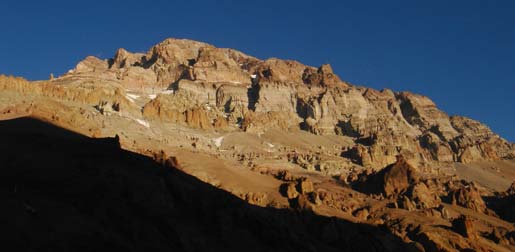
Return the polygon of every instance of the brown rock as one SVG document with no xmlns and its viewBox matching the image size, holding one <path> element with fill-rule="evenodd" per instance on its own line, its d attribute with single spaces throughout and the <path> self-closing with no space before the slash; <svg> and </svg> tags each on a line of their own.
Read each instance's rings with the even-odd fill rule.
<svg viewBox="0 0 515 252">
<path fill-rule="evenodd" d="M 263 193 L 259 193 L 249 192 L 250 193 L 246 193 L 244 196 L 245 201 L 249 202 L 250 204 L 262 206 L 266 206 L 268 202 L 267 201 L 267 194 Z"/>
<path fill-rule="evenodd" d="M 383 178 L 383 189 L 386 196 L 400 193 L 404 191 L 412 184 L 418 182 L 418 176 L 416 170 L 409 164 L 406 161 L 402 156 L 399 156 L 395 163 L 387 167 L 383 170 L 381 174 Z"/>
<path fill-rule="evenodd" d="M 312 182 L 310 179 L 306 178 L 303 178 L 299 180 L 297 184 L 297 188 L 300 193 L 304 195 L 310 193 L 314 191 L 314 187 Z"/>
<path fill-rule="evenodd" d="M 293 175 L 292 173 L 287 170 L 282 170 L 277 173 L 276 178 L 277 178 L 284 181 L 294 181 L 298 179 L 298 177 Z"/>
<path fill-rule="evenodd" d="M 326 196 L 325 193 L 326 192 L 319 192 L 315 191 L 313 192 L 308 194 L 308 198 L 312 204 L 313 203 L 315 206 L 319 206 L 323 204 L 322 199 Z"/>
<path fill-rule="evenodd" d="M 228 122 L 226 118 L 219 116 L 215 119 L 214 120 L 213 127 L 217 129 L 224 129 L 228 127 Z"/>
<path fill-rule="evenodd" d="M 454 204 L 471 209 L 478 212 L 484 213 L 488 213 L 486 205 L 482 198 L 480 193 L 478 189 L 474 183 L 470 183 L 453 190 L 450 193 L 449 192 L 452 204 Z"/>
<path fill-rule="evenodd" d="M 467 238 L 476 239 L 478 238 L 478 234 L 475 228 L 474 220 L 469 217 L 465 215 L 461 215 L 461 216 L 453 221 L 453 229 L 458 233 Z"/>
<path fill-rule="evenodd" d="M 396 162 L 386 167 L 378 172 L 375 172 L 369 175 L 366 172 L 359 175 L 358 181 L 354 182 L 354 188 L 360 191 L 371 194 L 383 194 L 388 197 L 405 193 L 408 188 L 419 181 L 419 177 L 415 168 L 408 163 L 403 157 L 399 155 Z"/>
<path fill-rule="evenodd" d="M 93 56 L 89 56 L 84 59 L 84 60 L 77 64 L 77 66 L 71 72 L 71 73 L 92 72 L 107 70 L 108 66 L 108 65 L 107 61 L 99 59 Z"/>
<path fill-rule="evenodd" d="M 194 109 L 187 110 L 185 114 L 186 118 L 186 122 L 190 127 L 204 129 L 208 129 L 212 127 L 211 123 L 210 123 L 206 113 L 203 109 L 199 108 L 192 108 Z"/>
<path fill-rule="evenodd" d="M 511 242 L 507 239 L 506 238 L 506 231 L 499 228 L 495 227 L 492 231 L 488 237 L 490 239 L 496 243 L 499 244 L 509 245 L 510 243 Z"/>
<path fill-rule="evenodd" d="M 440 204 L 439 210 L 441 214 L 442 218 L 447 220 L 450 219 L 450 215 L 449 212 L 445 206 L 441 205 Z"/>
<path fill-rule="evenodd" d="M 299 196 L 299 192 L 297 191 L 295 183 L 285 183 L 281 185 L 281 193 L 286 197 L 289 199 L 293 199 L 298 197 Z"/>
<path fill-rule="evenodd" d="M 236 84 L 247 85 L 251 83 L 251 79 L 249 74 L 244 72 L 239 65 L 239 64 L 235 59 L 231 58 L 231 55 L 227 53 L 227 49 L 223 49 L 212 47 L 200 47 L 195 64 L 193 64 L 193 75 L 195 80 L 214 82 L 228 82 Z"/>
<path fill-rule="evenodd" d="M 425 209 L 438 207 L 441 203 L 441 200 L 435 192 L 431 192 L 428 188 L 425 183 L 420 182 L 416 184 L 411 187 L 408 193 L 408 194 L 411 200 L 416 204 L 417 208 L 421 209 Z"/>
<path fill-rule="evenodd" d="M 505 192 L 505 195 L 510 196 L 515 196 L 515 180 Z"/>
<path fill-rule="evenodd" d="M 409 211 L 413 211 L 417 209 L 416 204 L 411 201 L 407 196 L 403 196 L 401 202 L 400 206 L 404 209 L 408 210 Z"/>
<path fill-rule="evenodd" d="M 355 217 L 362 220 L 367 220 L 367 219 L 369 215 L 369 210 L 366 208 L 361 208 L 363 209 L 359 209 L 353 212 L 355 213 L 353 213 L 354 217 Z"/>
<path fill-rule="evenodd" d="M 312 204 L 306 195 L 302 195 L 302 194 L 297 197 L 298 198 L 293 199 L 293 207 L 298 209 L 301 210 L 305 210 L 312 211 L 315 209 L 315 205 Z"/>
</svg>

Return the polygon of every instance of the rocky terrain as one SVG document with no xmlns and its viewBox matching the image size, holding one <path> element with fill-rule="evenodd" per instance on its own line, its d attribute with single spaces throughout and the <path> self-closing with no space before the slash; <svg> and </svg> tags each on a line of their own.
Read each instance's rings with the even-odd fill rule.
<svg viewBox="0 0 515 252">
<path fill-rule="evenodd" d="M 226 250 L 291 251 L 515 251 L 514 205 L 515 146 L 479 122 L 460 116 L 449 116 L 425 96 L 385 89 L 380 91 L 345 82 L 334 73 L 330 65 L 311 67 L 292 60 L 271 59 L 261 60 L 232 49 L 218 48 L 205 43 L 179 39 L 168 39 L 151 48 L 147 53 L 132 53 L 120 48 L 111 59 L 86 58 L 62 76 L 33 82 L 18 77 L 0 76 L 0 118 L 1 134 L 3 194 L 9 200 L 2 216 L 5 228 L 12 229 L 4 241 L 25 250 L 122 250 L 141 251 L 150 250 L 215 251 Z"/>
</svg>

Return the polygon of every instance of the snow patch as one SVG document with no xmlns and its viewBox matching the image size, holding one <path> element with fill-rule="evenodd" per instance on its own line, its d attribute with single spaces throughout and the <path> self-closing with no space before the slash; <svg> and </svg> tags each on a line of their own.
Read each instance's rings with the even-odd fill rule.
<svg viewBox="0 0 515 252">
<path fill-rule="evenodd" d="M 147 128 L 151 127 L 150 126 L 148 122 L 144 120 L 140 119 L 135 119 L 138 123 Z"/>
<path fill-rule="evenodd" d="M 160 93 L 164 94 L 174 94 L 174 90 L 165 90 Z"/>
<path fill-rule="evenodd" d="M 212 139 L 212 140 L 216 147 L 221 147 L 224 137 L 222 137 L 224 136 L 220 137 Z"/>
<path fill-rule="evenodd" d="M 131 94 L 127 94 L 127 97 L 129 97 L 133 99 L 134 100 L 139 98 L 140 96 L 139 95 Z"/>
<path fill-rule="evenodd" d="M 251 75 L 250 77 L 253 79 L 257 78 L 257 75 L 255 74 Z"/>
<path fill-rule="evenodd" d="M 150 94 L 148 96 L 150 99 L 154 99 L 158 96 L 155 94 Z"/>
<path fill-rule="evenodd" d="M 137 99 L 141 96 L 133 94 L 126 94 L 126 97 L 129 101 L 134 103 L 135 101 L 135 99 Z"/>
</svg>

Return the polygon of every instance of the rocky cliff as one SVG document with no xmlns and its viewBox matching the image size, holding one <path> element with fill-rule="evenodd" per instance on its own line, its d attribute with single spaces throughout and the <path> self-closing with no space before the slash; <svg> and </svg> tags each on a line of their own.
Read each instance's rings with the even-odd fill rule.
<svg viewBox="0 0 515 252">
<path fill-rule="evenodd" d="M 58 83 L 77 81 L 113 82 L 122 87 L 139 91 L 154 98 L 143 105 L 143 115 L 148 118 L 177 123 L 205 129 L 214 128 L 228 130 L 241 130 L 260 133 L 272 128 L 291 131 L 302 130 L 318 135 L 339 135 L 351 137 L 355 144 L 342 151 L 343 156 L 362 166 L 379 168 L 395 161 L 395 156 L 401 154 L 408 160 L 422 166 L 437 162 L 461 162 L 466 163 L 483 160 L 496 160 L 514 154 L 514 146 L 493 132 L 486 126 L 469 118 L 448 115 L 442 111 L 427 97 L 407 92 L 396 92 L 386 89 L 380 91 L 350 84 L 341 80 L 333 71 L 330 65 L 323 65 L 317 68 L 304 65 L 296 61 L 275 59 L 261 60 L 232 49 L 218 48 L 205 43 L 180 39 L 168 39 L 153 47 L 146 53 L 132 53 L 120 48 L 112 58 L 104 60 L 88 57 L 63 76 L 52 81 Z"/>
</svg>

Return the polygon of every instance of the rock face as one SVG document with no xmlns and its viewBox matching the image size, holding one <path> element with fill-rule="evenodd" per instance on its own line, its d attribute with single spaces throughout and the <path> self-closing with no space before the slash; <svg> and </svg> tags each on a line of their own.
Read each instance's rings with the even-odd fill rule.
<svg viewBox="0 0 515 252">
<path fill-rule="evenodd" d="M 402 156 L 397 156 L 397 161 L 394 163 L 387 166 L 380 171 L 369 175 L 364 175 L 363 180 L 355 184 L 355 188 L 366 193 L 378 194 L 382 194 L 386 196 L 398 195 L 405 192 L 413 185 L 419 181 L 419 177 L 415 168 L 408 163 Z M 417 189 L 416 191 L 421 191 Z"/>
<path fill-rule="evenodd" d="M 468 238 L 477 239 L 478 235 L 474 225 L 474 221 L 471 218 L 464 215 L 461 215 L 459 218 L 455 219 L 453 223 L 453 227 L 456 231 L 457 232 L 463 236 Z"/>
<path fill-rule="evenodd" d="M 310 193 L 314 191 L 313 183 L 308 179 L 306 178 L 304 178 L 299 181 L 297 186 L 299 191 L 301 194 L 305 194 Z"/>
<path fill-rule="evenodd" d="M 402 156 L 398 156 L 396 162 L 375 173 L 369 174 L 362 174 L 360 179 L 354 183 L 353 187 L 358 190 L 370 194 L 381 194 L 390 199 L 398 206 L 409 211 L 429 209 L 435 209 L 441 205 L 441 200 L 438 191 L 438 186 L 433 184 L 431 180 L 425 180 L 421 179 L 416 169 L 408 163 Z"/>
<path fill-rule="evenodd" d="M 282 191 L 283 195 L 289 199 L 293 199 L 298 197 L 299 195 L 299 193 L 296 188 L 295 183 L 284 183 L 282 187 Z"/>
<path fill-rule="evenodd" d="M 428 188 L 425 183 L 421 182 L 414 185 L 408 190 L 407 197 L 412 202 L 413 202 L 415 207 L 419 209 L 427 209 L 434 208 L 438 207 L 441 203 L 440 197 Z"/>
<path fill-rule="evenodd" d="M 403 157 L 399 155 L 397 162 L 383 170 L 384 174 L 383 179 L 384 185 L 383 190 L 386 196 L 392 195 L 396 193 L 400 193 L 404 191 L 412 184 L 418 181 L 418 176 L 415 169 L 405 161 Z"/>
<path fill-rule="evenodd" d="M 454 204 L 471 209 L 478 212 L 484 213 L 488 213 L 486 205 L 478 189 L 474 183 L 466 184 L 456 189 L 450 191 L 450 196 L 452 204 Z"/>
<path fill-rule="evenodd" d="M 194 100 L 185 97 L 186 95 L 182 92 L 175 95 L 166 95 L 164 94 L 160 95 L 145 105 L 143 109 L 143 115 L 148 118 L 153 119 L 158 119 L 166 122 L 183 124 L 193 128 L 208 129 L 213 128 L 213 123 L 209 116 L 209 112 L 206 107 L 203 106 Z M 211 117 L 217 116 L 215 115 Z"/>
<path fill-rule="evenodd" d="M 192 121 L 185 124 L 208 129 L 218 117 L 227 118 L 228 125 L 236 125 L 243 130 L 258 133 L 269 129 L 292 130 L 299 129 L 322 135 L 341 135 L 354 138 L 355 145 L 342 154 L 362 166 L 380 168 L 395 161 L 395 157 L 400 154 L 412 163 L 423 166 L 435 162 L 472 162 L 480 160 L 494 160 L 514 154 L 514 147 L 481 123 L 467 118 L 455 116 L 451 117 L 437 108 L 429 98 L 406 92 L 397 93 L 386 89 L 381 91 L 352 85 L 341 80 L 333 71 L 330 65 L 323 65 L 318 68 L 307 66 L 295 61 L 275 59 L 260 60 L 235 50 L 215 47 L 205 43 L 181 39 L 167 39 L 150 49 L 146 54 L 129 52 L 120 48 L 112 59 L 105 60 L 89 57 L 78 64 L 76 68 L 55 81 L 77 78 L 102 78 L 118 82 L 124 87 L 150 93 L 158 93 L 168 89 L 178 91 L 181 95 L 171 94 L 173 100 L 181 100 L 176 102 L 152 101 L 145 106 L 144 113 L 150 118 L 185 123 L 186 111 L 193 108 Z M 198 105 L 208 105 L 216 110 L 210 113 L 199 110 Z"/>
</svg>

